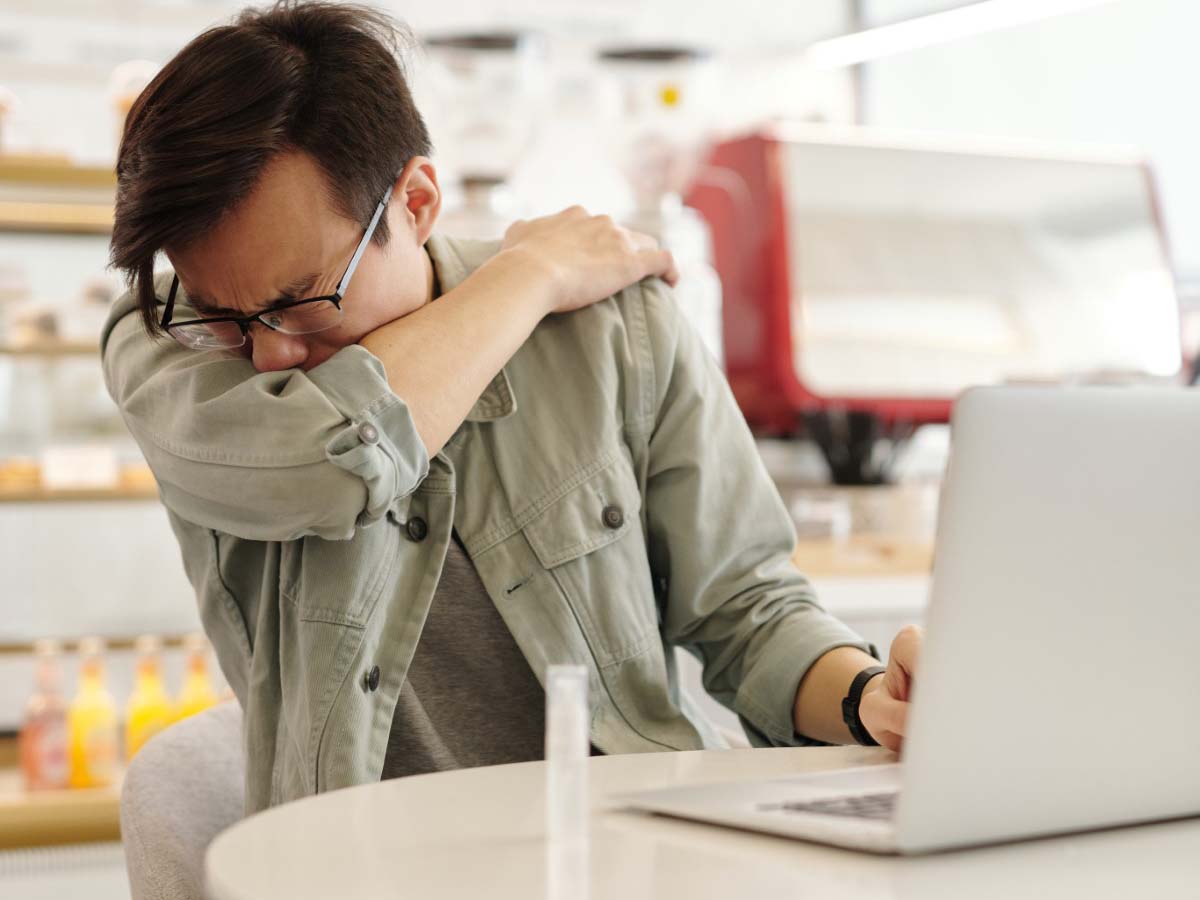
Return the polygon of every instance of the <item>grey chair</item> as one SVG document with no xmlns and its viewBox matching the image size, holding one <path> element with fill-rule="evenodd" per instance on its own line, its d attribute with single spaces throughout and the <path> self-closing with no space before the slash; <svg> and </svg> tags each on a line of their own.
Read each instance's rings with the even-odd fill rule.
<svg viewBox="0 0 1200 900">
<path fill-rule="evenodd" d="M 120 802 L 121 832 L 133 900 L 202 900 L 204 893 L 203 862 L 206 849 L 217 834 L 244 816 L 244 763 L 242 753 L 242 712 L 236 702 L 227 702 L 182 721 L 149 740 L 131 762 L 123 784 Z"/>
</svg>

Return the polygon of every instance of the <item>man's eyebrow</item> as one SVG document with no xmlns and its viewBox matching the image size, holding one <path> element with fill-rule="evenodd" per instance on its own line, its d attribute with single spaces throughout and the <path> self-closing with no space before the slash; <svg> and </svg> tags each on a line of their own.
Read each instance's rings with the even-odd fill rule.
<svg viewBox="0 0 1200 900">
<path fill-rule="evenodd" d="M 320 273 L 309 273 L 294 280 L 285 286 L 280 296 L 256 311 L 258 313 L 266 312 L 300 298 L 299 295 L 308 290 L 315 284 L 320 276 Z M 239 309 L 220 306 L 212 302 L 207 298 L 187 292 L 187 296 L 193 308 L 204 314 L 240 317 L 252 314 Z"/>
</svg>

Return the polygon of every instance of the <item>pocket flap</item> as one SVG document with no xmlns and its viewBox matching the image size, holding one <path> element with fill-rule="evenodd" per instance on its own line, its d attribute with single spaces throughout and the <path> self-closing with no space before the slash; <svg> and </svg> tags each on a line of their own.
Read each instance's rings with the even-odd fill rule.
<svg viewBox="0 0 1200 900">
<path fill-rule="evenodd" d="M 525 525 L 523 530 L 541 564 L 547 568 L 552 568 L 612 543 L 624 536 L 638 522 L 641 506 L 641 496 L 634 476 L 618 452 L 607 459 L 597 461 L 598 469 L 578 483 L 555 495 L 534 518 Z"/>
</svg>

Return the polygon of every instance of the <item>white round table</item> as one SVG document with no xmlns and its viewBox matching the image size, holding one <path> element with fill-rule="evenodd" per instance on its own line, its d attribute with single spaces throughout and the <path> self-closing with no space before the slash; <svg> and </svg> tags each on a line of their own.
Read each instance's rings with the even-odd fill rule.
<svg viewBox="0 0 1200 900">
<path fill-rule="evenodd" d="M 640 900 L 663 898 L 731 900 L 778 897 L 863 898 L 1115 898 L 1195 895 L 1200 878 L 1200 820 L 1191 820 L 914 858 L 880 857 L 622 810 L 608 795 L 653 787 L 787 775 L 892 760 L 887 751 L 859 748 L 706 751 L 595 757 L 589 760 L 592 814 L 586 852 L 545 840 L 543 762 L 463 770 L 394 780 L 320 795 L 258 814 L 225 831 L 211 844 L 205 864 L 209 895 L 215 900 L 366 900 L 406 898 L 481 900 Z"/>
</svg>

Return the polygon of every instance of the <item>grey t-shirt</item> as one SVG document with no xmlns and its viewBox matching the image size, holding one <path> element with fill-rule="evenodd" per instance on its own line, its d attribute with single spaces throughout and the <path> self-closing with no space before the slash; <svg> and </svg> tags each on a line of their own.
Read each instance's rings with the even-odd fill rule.
<svg viewBox="0 0 1200 900">
<path fill-rule="evenodd" d="M 542 759 L 544 751 L 544 692 L 491 600 L 473 564 L 454 533 L 450 543 L 437 589 L 395 711 L 382 774 L 383 779 L 461 768 Z"/>
</svg>

